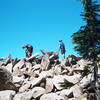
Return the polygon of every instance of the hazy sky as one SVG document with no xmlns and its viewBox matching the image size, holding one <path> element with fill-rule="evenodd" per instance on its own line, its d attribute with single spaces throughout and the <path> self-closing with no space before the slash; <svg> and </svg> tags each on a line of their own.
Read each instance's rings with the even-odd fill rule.
<svg viewBox="0 0 100 100">
<path fill-rule="evenodd" d="M 78 31 L 81 25 L 84 25 L 81 17 L 80 14 L 82 11 L 81 4 L 75 0 L 0 0 L 0 57 L 7 57 L 9 53 L 11 53 L 14 59 L 16 57 L 23 57 L 25 56 L 25 52 L 24 51 L 21 47 L 25 44 L 32 44 L 34 48 L 34 50 L 33 54 L 37 52 L 41 53 L 40 52 L 40 49 L 44 49 L 47 51 L 57 51 L 58 49 L 59 44 L 58 40 L 62 39 L 64 41 L 66 48 L 66 56 L 68 56 L 70 54 L 77 54 L 73 49 L 74 46 L 73 45 L 71 41 L 71 37 L 70 37 L 74 32 Z"/>
</svg>

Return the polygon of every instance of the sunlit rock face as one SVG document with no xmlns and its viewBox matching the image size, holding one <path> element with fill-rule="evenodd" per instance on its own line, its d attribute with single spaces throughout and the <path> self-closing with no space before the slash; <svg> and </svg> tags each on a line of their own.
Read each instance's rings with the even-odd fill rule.
<svg viewBox="0 0 100 100">
<path fill-rule="evenodd" d="M 45 51 L 45 52 L 41 57 L 37 57 L 36 53 L 29 58 L 16 59 L 13 59 L 8 62 L 4 59 L 3 61 L 0 61 L 0 98 L 2 98 L 2 100 L 87 100 L 88 95 L 87 92 L 89 87 L 90 89 L 90 84 L 93 79 L 93 75 L 90 73 L 87 74 L 87 69 L 91 67 L 89 66 L 93 63 L 90 61 L 88 61 L 84 59 L 81 57 L 77 57 L 73 55 L 71 55 L 62 60 L 59 61 L 59 59 L 60 58 L 54 57 L 58 55 L 53 55 L 56 53 L 49 53 Z M 99 67 L 98 74 L 100 74 L 100 69 L 100 68 Z M 3 93 L 4 95 L 1 94 Z"/>
</svg>

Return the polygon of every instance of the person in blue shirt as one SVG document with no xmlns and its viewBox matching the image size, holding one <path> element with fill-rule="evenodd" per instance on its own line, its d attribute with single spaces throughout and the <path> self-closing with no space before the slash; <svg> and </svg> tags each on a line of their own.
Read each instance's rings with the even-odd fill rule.
<svg viewBox="0 0 100 100">
<path fill-rule="evenodd" d="M 62 40 L 59 40 L 60 44 L 59 47 L 59 51 L 57 52 L 61 51 L 61 53 L 64 59 L 65 59 L 65 55 L 66 51 L 65 46 Z"/>
<path fill-rule="evenodd" d="M 32 55 L 33 50 L 33 46 L 29 44 L 25 45 L 22 47 L 24 49 L 25 47 L 26 51 L 25 49 L 26 57 L 31 57 Z"/>
</svg>

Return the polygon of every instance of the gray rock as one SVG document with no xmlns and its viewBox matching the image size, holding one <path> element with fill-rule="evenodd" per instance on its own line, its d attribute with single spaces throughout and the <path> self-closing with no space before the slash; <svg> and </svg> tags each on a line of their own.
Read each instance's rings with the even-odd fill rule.
<svg viewBox="0 0 100 100">
<path fill-rule="evenodd" d="M 75 98 L 70 98 L 67 100 L 78 100 Z"/>
<path fill-rule="evenodd" d="M 46 86 L 45 87 L 46 93 L 48 93 L 52 91 L 54 87 L 53 83 L 51 78 L 47 78 L 46 81 Z"/>
<path fill-rule="evenodd" d="M 78 66 L 77 64 L 78 67 L 76 67 L 76 69 L 80 68 L 78 69 L 83 70 L 85 69 L 85 66 L 86 68 L 88 64 L 91 64 L 91 62 L 83 59 L 82 59 L 77 62 Z"/>
<path fill-rule="evenodd" d="M 73 90 L 73 94 L 74 98 L 78 98 L 82 97 L 83 93 L 83 89 L 77 84 L 75 85 L 72 87 L 71 88 L 72 92 Z"/>
<path fill-rule="evenodd" d="M 23 82 L 24 82 L 25 78 L 24 80 L 24 76 L 19 77 L 17 76 L 13 76 L 13 83 L 19 83 L 19 84 Z"/>
<path fill-rule="evenodd" d="M 39 54 L 40 53 L 35 53 L 35 54 L 28 58 L 25 58 L 26 61 L 30 61 L 36 58 Z"/>
<path fill-rule="evenodd" d="M 67 58 L 62 60 L 61 63 L 59 62 L 54 61 L 59 59 L 52 53 L 54 52 L 49 52 L 43 51 L 43 56 L 42 55 L 40 59 L 37 58 L 37 54 L 36 56 L 32 56 L 29 58 L 19 59 L 15 64 L 14 63 L 12 68 L 12 63 L 10 62 L 4 65 L 5 68 L 1 68 L 0 66 L 0 90 L 11 89 L 16 91 L 16 90 L 18 91 L 17 94 L 15 94 L 9 99 L 8 100 L 87 100 L 87 95 L 86 97 L 83 93 L 83 89 L 85 91 L 84 87 L 87 87 L 90 83 L 91 76 L 90 74 L 86 77 L 85 77 L 81 80 L 82 73 L 80 72 L 84 71 L 84 70 L 90 62 L 86 60 L 82 59 L 77 59 L 78 58 L 72 55 L 71 56 Z M 71 83 L 69 84 L 67 89 L 64 89 L 64 87 L 61 87 L 61 83 L 65 83 L 63 82 L 67 82 Z M 74 64 L 72 61 L 72 60 L 73 56 L 76 60 Z M 6 100 L 7 99 L 2 98 L 2 100 Z M 39 61 L 40 62 L 35 61 L 38 59 Z M 12 75 L 11 74 L 12 70 L 14 70 L 13 71 Z M 6 67 L 8 70 L 5 69 Z M 1 66 L 3 66 L 2 63 Z M 17 86 L 18 88 L 18 89 L 16 88 Z M 79 72 L 77 71 L 80 70 Z M 13 75 L 13 78 L 12 76 Z M 75 84 L 77 85 L 74 85 Z M 19 91 L 18 90 L 19 88 Z"/>
<path fill-rule="evenodd" d="M 12 73 L 13 67 L 12 63 L 8 63 L 10 64 L 7 64 L 6 69 L 11 73 Z"/>
<path fill-rule="evenodd" d="M 49 56 L 45 54 L 43 57 L 41 62 L 42 70 L 47 70 L 49 66 L 50 63 Z"/>
<path fill-rule="evenodd" d="M 32 64 L 29 62 L 25 62 L 25 64 L 26 68 L 25 66 L 27 73 L 30 73 L 32 69 Z"/>
<path fill-rule="evenodd" d="M 70 66 L 70 64 L 67 58 L 65 60 L 64 58 L 61 62 L 61 66 L 66 67 L 66 66 Z"/>
<path fill-rule="evenodd" d="M 6 69 L 1 67 L 0 70 L 0 90 L 13 90 L 18 91 L 18 90 L 12 81 L 12 76 L 10 72 Z"/>
<path fill-rule="evenodd" d="M 22 93 L 19 93 L 14 96 L 13 100 L 30 100 L 32 98 L 33 94 L 33 93 L 30 89 L 30 91 Z"/>
<path fill-rule="evenodd" d="M 84 88 L 90 85 L 90 84 L 92 80 L 93 79 L 92 74 L 88 74 L 90 75 L 84 77 L 80 82 L 80 86 L 83 88 Z"/>
<path fill-rule="evenodd" d="M 13 96 L 15 95 L 15 91 L 11 90 L 7 90 L 3 91 L 0 91 L 0 100 L 13 100 Z"/>
<path fill-rule="evenodd" d="M 44 79 L 45 81 L 45 77 L 43 77 L 39 76 L 41 77 L 35 78 L 34 79 L 30 81 L 31 87 L 32 88 L 37 85 L 39 85 Z"/>
<path fill-rule="evenodd" d="M 13 68 L 14 73 L 15 71 L 22 68 L 22 66 L 23 68 L 25 64 L 25 60 L 23 59 L 21 59 Z"/>
<path fill-rule="evenodd" d="M 51 69 L 47 71 L 42 71 L 39 75 L 40 77 L 44 77 L 48 78 L 49 77 L 53 77 L 54 75 L 54 71 L 55 70 Z"/>
<path fill-rule="evenodd" d="M 59 96 L 55 93 L 48 93 L 50 94 L 45 94 L 41 96 L 40 100 L 65 100 L 64 97 Z"/>
<path fill-rule="evenodd" d="M 6 68 L 0 67 L 0 80 L 5 81 L 3 82 L 10 81 L 11 82 L 13 78 L 11 74 Z"/>
<path fill-rule="evenodd" d="M 84 94 L 80 97 L 72 98 L 67 99 L 70 100 L 89 100 L 87 98 L 87 94 Z"/>
<path fill-rule="evenodd" d="M 41 64 L 37 64 L 32 67 L 32 71 L 38 70 L 41 69 Z"/>
<path fill-rule="evenodd" d="M 62 70 L 61 69 L 61 65 L 56 65 L 54 69 L 55 75 L 60 75 Z"/>
<path fill-rule="evenodd" d="M 41 95 L 45 94 L 45 89 L 41 87 L 34 87 L 32 90 L 33 93 L 33 97 L 36 98 L 40 97 Z"/>
<path fill-rule="evenodd" d="M 68 76 L 69 75 L 64 76 L 65 78 L 64 79 L 74 84 L 77 84 L 75 83 L 79 82 L 80 78 L 81 80 L 81 75 L 79 74 L 74 74 L 76 75 Z"/>
<path fill-rule="evenodd" d="M 57 75 L 53 77 L 52 81 L 55 87 L 59 90 L 63 89 L 63 86 L 62 88 L 60 83 L 63 83 L 64 81 L 64 76 L 62 75 Z"/>
<path fill-rule="evenodd" d="M 72 91 L 73 93 L 72 89 L 64 89 L 60 91 L 60 96 L 66 97 L 70 97 L 68 96 L 72 95 Z"/>
<path fill-rule="evenodd" d="M 29 89 L 29 88 L 31 84 L 30 83 L 26 83 L 28 84 L 24 84 L 20 89 L 19 87 L 19 92 L 24 92 Z"/>
</svg>

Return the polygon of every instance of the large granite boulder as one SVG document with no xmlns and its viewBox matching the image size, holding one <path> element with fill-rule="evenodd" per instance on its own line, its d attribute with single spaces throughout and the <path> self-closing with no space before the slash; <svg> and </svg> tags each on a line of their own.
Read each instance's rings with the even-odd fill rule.
<svg viewBox="0 0 100 100">
<path fill-rule="evenodd" d="M 0 67 L 0 90 L 13 90 L 18 91 L 18 90 L 12 81 L 13 78 L 10 72 L 6 69 L 2 67 Z"/>
<path fill-rule="evenodd" d="M 64 100 L 64 97 L 59 96 L 55 93 L 48 93 L 50 94 L 45 94 L 42 96 L 41 96 L 40 100 Z"/>
<path fill-rule="evenodd" d="M 15 96 L 15 91 L 11 90 L 3 90 L 5 91 L 0 91 L 0 100 L 13 100 L 14 94 Z"/>
</svg>

